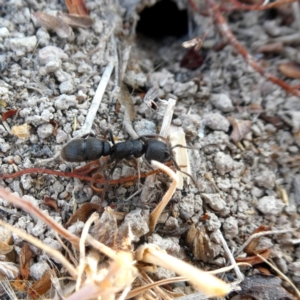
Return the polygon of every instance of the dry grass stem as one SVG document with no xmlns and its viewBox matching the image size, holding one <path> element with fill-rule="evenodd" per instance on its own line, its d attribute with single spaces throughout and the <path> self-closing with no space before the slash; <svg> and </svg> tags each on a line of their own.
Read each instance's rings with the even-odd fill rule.
<svg viewBox="0 0 300 300">
<path fill-rule="evenodd" d="M 149 222 L 149 226 L 150 232 L 151 234 L 154 230 L 158 219 L 164 209 L 169 202 L 175 191 L 177 186 L 178 180 L 176 175 L 170 168 L 159 162 L 155 161 L 151 161 L 152 166 L 160 169 L 173 179 L 172 183 L 161 201 L 152 212 L 150 215 Z"/>
<path fill-rule="evenodd" d="M 88 235 L 87 234 L 86 241 L 87 243 L 94 247 L 94 248 L 99 250 L 99 251 L 107 256 L 112 259 L 116 259 L 117 257 L 117 253 L 115 251 L 103 244 L 94 239 L 92 236 Z"/>
<path fill-rule="evenodd" d="M 0 197 L 1 197 L 10 203 L 11 203 L 17 207 L 21 208 L 32 216 L 37 217 L 37 218 L 45 223 L 65 238 L 72 243 L 75 248 L 78 248 L 79 242 L 79 238 L 71 233 L 55 221 L 50 217 L 44 213 L 37 207 L 35 207 L 32 203 L 27 200 L 14 195 L 11 193 L 7 191 L 2 187 L 0 185 Z"/>
<path fill-rule="evenodd" d="M 172 150 L 176 163 L 180 166 L 181 170 L 189 174 L 191 174 L 191 170 L 189 160 L 187 149 L 182 147 L 177 147 L 176 149 Z M 186 141 L 185 134 L 182 128 L 180 127 L 171 125 L 170 128 L 169 140 L 170 139 L 171 146 L 180 145 L 186 147 Z M 176 172 L 177 178 L 178 178 L 177 189 L 182 189 L 183 187 L 184 179 L 188 185 L 190 183 L 190 179 L 188 176 L 181 172 Z"/>
<path fill-rule="evenodd" d="M 78 274 L 76 270 L 67 260 L 60 252 L 48 246 L 43 243 L 38 239 L 28 234 L 20 229 L 13 226 L 1 220 L 0 221 L 0 225 L 1 225 L 17 235 L 28 242 L 41 249 L 47 253 L 50 256 L 54 258 L 62 264 L 68 271 L 73 278 L 77 278 L 77 274 Z"/>
<path fill-rule="evenodd" d="M 255 254 L 259 257 L 266 263 L 275 271 L 277 272 L 280 277 L 290 284 L 292 288 L 293 288 L 295 292 L 298 297 L 299 300 L 300 298 L 300 292 L 297 288 L 288 277 L 283 274 L 277 267 L 272 264 L 262 256 L 258 254 Z"/>
<path fill-rule="evenodd" d="M 98 213 L 93 213 L 89 218 L 85 224 L 81 235 L 79 247 L 80 249 L 80 259 L 78 269 L 78 275 L 76 285 L 76 291 L 78 291 L 80 286 L 81 286 L 82 277 L 85 267 L 85 254 L 86 256 L 85 248 L 85 244 L 89 229 L 93 222 L 100 218 Z"/>
<path fill-rule="evenodd" d="M 76 136 L 82 136 L 91 132 L 92 126 L 103 97 L 105 91 L 113 70 L 114 69 L 114 65 L 113 61 L 110 61 L 108 65 L 107 65 L 103 74 L 101 80 L 97 89 L 90 107 L 86 117 L 85 122 L 81 129 L 76 133 Z"/>
<path fill-rule="evenodd" d="M 161 128 L 160 133 L 161 136 L 166 137 L 169 135 L 169 129 L 172 119 L 174 111 L 175 106 L 176 104 L 176 100 L 169 98 L 168 101 L 165 113 L 162 124 Z"/>
<path fill-rule="evenodd" d="M 281 234 L 296 231 L 293 229 L 287 229 L 283 230 L 276 230 L 266 231 L 258 233 L 251 235 L 248 239 L 238 250 L 235 254 L 235 256 L 238 256 L 247 246 L 252 240 L 258 238 L 262 236 L 268 235 Z"/>
<path fill-rule="evenodd" d="M 236 264 L 235 260 L 227 244 L 225 239 L 224 239 L 223 235 L 219 229 L 218 231 L 217 231 L 222 243 L 224 250 L 226 253 L 228 258 L 229 258 L 231 265 L 234 265 L 234 269 L 236 274 L 239 281 L 243 281 L 244 280 L 244 276 L 241 272 L 239 268 Z"/>
<path fill-rule="evenodd" d="M 220 296 L 224 296 L 230 292 L 230 286 L 218 278 L 212 275 L 202 271 L 196 268 L 189 264 L 169 255 L 164 251 L 159 250 L 159 248 L 155 245 L 144 245 L 137 250 L 136 255 L 137 260 L 143 261 L 149 263 L 160 266 L 173 271 L 181 275 L 186 277 L 189 282 L 190 282 L 201 291 L 206 294 L 213 297 Z"/>
</svg>

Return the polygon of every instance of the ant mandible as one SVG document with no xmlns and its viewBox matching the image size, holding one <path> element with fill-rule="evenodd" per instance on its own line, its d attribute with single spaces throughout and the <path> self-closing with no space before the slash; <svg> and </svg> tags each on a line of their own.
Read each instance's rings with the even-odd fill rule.
<svg viewBox="0 0 300 300">
<path fill-rule="evenodd" d="M 92 137 L 84 138 L 78 138 L 71 141 L 63 147 L 60 154 L 62 159 L 69 162 L 82 162 L 92 160 L 96 160 L 103 156 L 110 156 L 109 163 L 114 162 L 118 163 L 121 159 L 127 159 L 133 157 L 138 158 L 144 155 L 147 161 L 155 160 L 162 163 L 165 163 L 172 160 L 177 170 L 181 171 L 188 176 L 195 182 L 194 178 L 189 174 L 182 171 L 172 156 L 172 151 L 175 147 L 190 148 L 180 145 L 176 145 L 171 147 L 166 143 L 153 138 L 154 137 L 158 137 L 165 140 L 166 139 L 158 135 L 147 135 L 141 136 L 137 139 L 128 140 L 124 142 L 121 142 L 116 144 L 114 140 L 112 131 L 108 129 L 106 134 L 108 134 L 113 145 L 112 147 L 109 142 Z"/>
</svg>

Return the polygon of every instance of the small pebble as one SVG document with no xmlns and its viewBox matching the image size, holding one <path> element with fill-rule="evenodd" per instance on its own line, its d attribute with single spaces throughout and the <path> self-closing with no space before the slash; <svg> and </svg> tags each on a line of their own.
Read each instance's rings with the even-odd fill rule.
<svg viewBox="0 0 300 300">
<path fill-rule="evenodd" d="M 72 82 L 70 81 L 66 81 L 62 82 L 59 86 L 59 89 L 61 94 L 69 94 L 73 93 L 75 89 L 74 90 L 74 86 Z"/>
<path fill-rule="evenodd" d="M 18 38 L 13 38 L 9 39 L 9 48 L 15 52 L 17 56 L 23 56 L 28 52 L 32 52 L 35 48 L 37 43 L 37 39 L 36 36 L 32 36 L 28 37 Z"/>
<path fill-rule="evenodd" d="M 259 175 L 255 177 L 255 180 L 258 186 L 263 187 L 267 189 L 271 189 L 274 188 L 275 184 L 276 175 L 271 171 L 269 170 L 265 170 L 261 172 L 260 173 Z"/>
<path fill-rule="evenodd" d="M 229 130 L 230 124 L 228 120 L 222 115 L 218 113 L 208 113 L 203 115 L 203 121 L 205 121 L 206 126 L 213 130 L 218 130 L 226 132 Z"/>
<path fill-rule="evenodd" d="M 43 124 L 38 127 L 37 132 L 38 136 L 43 139 L 47 138 L 53 134 L 54 128 L 52 124 L 46 123 L 47 124 Z"/>
<path fill-rule="evenodd" d="M 49 265 L 45 262 L 44 261 L 40 261 L 40 262 L 35 263 L 31 265 L 30 270 L 30 276 L 31 276 L 36 280 L 40 279 L 44 274 L 46 271 L 50 270 L 50 269 Z"/>
<path fill-rule="evenodd" d="M 215 161 L 216 169 L 220 175 L 223 175 L 233 170 L 234 168 L 234 162 L 230 155 L 228 155 L 222 152 L 218 152 L 215 157 Z"/>
<path fill-rule="evenodd" d="M 68 109 L 73 106 L 76 106 L 78 103 L 75 95 L 68 95 L 62 94 L 64 95 L 60 95 L 55 101 L 55 106 L 56 108 L 61 110 Z"/>
<path fill-rule="evenodd" d="M 45 65 L 51 61 L 60 60 L 64 61 L 68 60 L 68 55 L 60 48 L 53 46 L 47 46 L 39 50 L 38 57 L 39 61 L 41 65 Z"/>
<path fill-rule="evenodd" d="M 218 109 L 223 112 L 230 112 L 234 110 L 234 108 L 231 99 L 225 94 L 212 94 L 210 100 L 213 105 Z"/>
<path fill-rule="evenodd" d="M 222 199 L 221 198 L 219 194 L 208 194 L 202 193 L 201 195 L 204 200 L 205 203 L 209 205 L 212 209 L 216 211 L 220 211 L 224 209 L 226 205 L 225 201 Z"/>
<path fill-rule="evenodd" d="M 277 199 L 273 196 L 266 196 L 258 200 L 258 202 L 257 209 L 263 213 L 263 214 L 274 215 L 279 215 L 282 211 L 285 205 L 282 201 Z"/>
<path fill-rule="evenodd" d="M 224 235 L 226 239 L 230 240 L 234 238 L 235 237 L 237 237 L 239 232 L 239 228 L 237 219 L 233 217 L 228 217 L 223 224 Z"/>
</svg>

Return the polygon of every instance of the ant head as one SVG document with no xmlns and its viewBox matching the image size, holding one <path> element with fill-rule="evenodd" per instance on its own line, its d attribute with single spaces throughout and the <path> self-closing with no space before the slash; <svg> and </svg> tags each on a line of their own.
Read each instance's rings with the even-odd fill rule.
<svg viewBox="0 0 300 300">
<path fill-rule="evenodd" d="M 171 160 L 171 150 L 169 146 L 165 143 L 161 141 L 154 139 L 146 139 L 148 140 L 144 140 L 147 146 L 146 149 L 145 156 L 146 160 L 150 161 L 151 160 L 155 160 L 163 163 L 167 162 Z"/>
</svg>

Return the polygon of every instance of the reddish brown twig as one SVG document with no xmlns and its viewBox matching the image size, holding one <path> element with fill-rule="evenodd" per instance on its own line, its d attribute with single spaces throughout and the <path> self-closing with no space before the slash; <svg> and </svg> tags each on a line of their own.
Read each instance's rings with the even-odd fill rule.
<svg viewBox="0 0 300 300">
<path fill-rule="evenodd" d="M 234 47 L 245 59 L 247 63 L 251 65 L 253 69 L 269 80 L 282 88 L 288 92 L 296 96 L 300 97 L 300 91 L 296 89 L 292 86 L 268 72 L 257 63 L 252 56 L 248 53 L 246 49 L 236 38 L 230 29 L 218 6 L 214 0 L 205 0 L 208 7 L 211 12 L 211 14 L 215 21 L 217 25 L 222 36 L 227 39 L 230 44 L 234 46 Z M 192 8 L 196 7 L 195 3 L 193 3 L 193 0 L 189 0 L 190 5 L 191 4 Z"/>
<path fill-rule="evenodd" d="M 78 174 L 74 172 L 64 172 L 47 169 L 41 168 L 29 168 L 27 169 L 21 170 L 12 174 L 2 174 L 0 175 L 0 179 L 4 180 L 5 179 L 16 178 L 26 174 L 38 173 L 42 174 L 46 174 L 64 177 L 77 178 L 81 180 L 83 180 L 96 183 L 105 184 L 108 180 L 104 178 L 85 176 L 85 175 Z M 134 176 L 130 176 L 113 180 L 109 180 L 109 185 L 113 185 L 122 184 L 128 182 L 133 182 L 138 180 L 138 175 L 132 175 Z M 162 172 L 162 171 L 158 169 L 159 170 L 152 170 L 148 172 L 140 174 L 140 178 L 145 178 L 150 175 L 155 174 Z"/>
<path fill-rule="evenodd" d="M 299 0 L 286 0 L 278 1 L 264 5 L 260 4 L 251 5 L 242 3 L 236 0 L 226 0 L 229 2 L 233 4 L 233 6 L 231 7 L 225 7 L 227 8 L 222 7 L 222 10 L 230 11 L 237 10 L 265 10 L 277 7 L 281 5 L 297 2 Z"/>
</svg>

